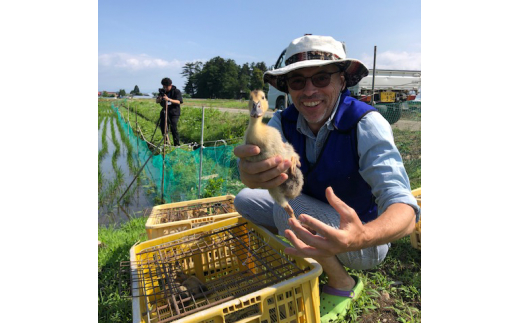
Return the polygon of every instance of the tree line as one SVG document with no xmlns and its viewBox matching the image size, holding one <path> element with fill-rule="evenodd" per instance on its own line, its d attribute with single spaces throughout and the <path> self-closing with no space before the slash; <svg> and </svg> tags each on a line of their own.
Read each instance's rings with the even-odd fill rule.
<svg viewBox="0 0 520 323">
<path fill-rule="evenodd" d="M 108 93 L 107 91 L 103 91 L 101 96 L 104 97 L 123 97 L 127 95 L 126 91 L 124 89 L 120 89 L 119 92 L 114 92 Z M 135 85 L 134 90 L 130 91 L 130 95 L 142 95 L 137 85 Z"/>
<path fill-rule="evenodd" d="M 234 60 L 230 59 L 224 59 L 219 56 L 217 56 L 204 63 L 198 61 L 186 63 L 183 67 L 181 74 L 187 80 L 184 86 L 184 93 L 186 97 L 201 98 L 232 99 L 249 98 L 249 93 L 253 90 L 262 89 L 266 94 L 269 88 L 268 84 L 264 84 L 263 79 L 263 75 L 267 70 L 267 65 L 263 62 L 253 63 L 245 63 L 241 65 L 236 64 Z M 130 91 L 130 95 L 142 95 L 137 85 L 135 85 L 134 90 Z M 127 95 L 125 89 L 120 89 L 119 96 L 122 97 Z M 114 94 L 109 94 L 104 92 L 102 96 L 111 96 Z M 154 96 L 158 96 L 158 92 L 151 92 Z"/>
<path fill-rule="evenodd" d="M 233 59 L 224 59 L 218 56 L 204 63 L 199 61 L 186 63 L 181 73 L 187 80 L 184 86 L 184 93 L 193 98 L 206 98 L 233 99 L 248 98 L 251 91 L 257 89 L 262 89 L 267 93 L 268 89 L 268 85 L 263 83 L 263 75 L 267 68 L 265 62 L 253 63 L 246 63 L 242 65 L 237 65 Z"/>
</svg>

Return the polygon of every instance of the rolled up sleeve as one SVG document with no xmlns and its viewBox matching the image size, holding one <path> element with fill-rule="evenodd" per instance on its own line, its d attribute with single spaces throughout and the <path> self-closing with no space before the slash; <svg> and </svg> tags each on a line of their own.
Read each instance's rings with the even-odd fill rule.
<svg viewBox="0 0 520 323">
<path fill-rule="evenodd" d="M 402 203 L 410 205 L 414 209 L 416 216 L 416 223 L 419 219 L 420 215 L 420 209 L 416 200 L 411 193 L 409 179 L 407 174 L 400 154 L 395 144 L 390 124 L 384 118 L 381 114 L 372 112 L 362 118 L 358 124 L 358 148 L 360 169 L 360 173 L 363 178 L 370 186 L 375 197 L 375 201 L 378 206 L 378 215 L 382 214 L 389 206 L 395 203 Z"/>
</svg>

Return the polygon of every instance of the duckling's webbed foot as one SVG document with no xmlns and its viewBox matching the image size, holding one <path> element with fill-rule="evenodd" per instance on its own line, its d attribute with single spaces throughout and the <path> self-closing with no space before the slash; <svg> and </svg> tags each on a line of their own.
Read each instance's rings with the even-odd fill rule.
<svg viewBox="0 0 520 323">
<path fill-rule="evenodd" d="M 288 204 L 285 208 L 284 206 L 285 211 L 292 217 L 296 219 L 294 212 L 291 206 Z M 310 233 L 315 234 L 316 234 L 316 231 L 312 229 L 308 226 L 300 222 L 302 226 L 310 232 Z"/>
<path fill-rule="evenodd" d="M 292 208 L 288 203 L 287 206 L 284 207 L 285 210 L 291 217 L 296 219 L 294 212 Z"/>
</svg>

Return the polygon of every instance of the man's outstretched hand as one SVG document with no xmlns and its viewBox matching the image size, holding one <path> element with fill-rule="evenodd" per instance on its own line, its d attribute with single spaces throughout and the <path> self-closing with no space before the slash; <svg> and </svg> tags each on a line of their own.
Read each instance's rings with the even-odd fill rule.
<svg viewBox="0 0 520 323">
<path fill-rule="evenodd" d="M 354 209 L 350 207 L 338 198 L 334 193 L 331 187 L 326 188 L 326 196 L 329 203 L 340 215 L 340 225 L 338 229 L 332 227 L 308 215 L 302 213 L 299 217 L 299 221 L 293 218 L 288 220 L 292 230 L 285 230 L 285 237 L 290 240 L 294 247 L 289 247 L 284 250 L 287 254 L 301 257 L 320 258 L 332 256 L 349 251 L 359 250 L 365 248 L 366 241 L 365 228 Z M 317 232 L 313 233 L 301 225 L 304 225 Z"/>
</svg>

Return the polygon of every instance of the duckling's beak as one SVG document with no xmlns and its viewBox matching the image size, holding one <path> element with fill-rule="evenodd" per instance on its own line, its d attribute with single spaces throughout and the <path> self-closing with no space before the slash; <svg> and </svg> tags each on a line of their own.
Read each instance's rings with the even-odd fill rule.
<svg viewBox="0 0 520 323">
<path fill-rule="evenodd" d="M 261 107 L 261 102 L 259 101 L 257 102 L 253 102 L 253 107 L 252 107 L 250 116 L 256 118 L 262 117 L 264 112 Z"/>
</svg>

